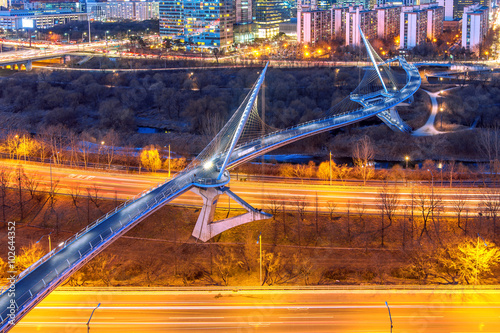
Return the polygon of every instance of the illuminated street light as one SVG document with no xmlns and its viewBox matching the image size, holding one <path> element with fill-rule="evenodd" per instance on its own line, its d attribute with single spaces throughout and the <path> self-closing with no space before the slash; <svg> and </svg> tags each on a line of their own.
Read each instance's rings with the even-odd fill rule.
<svg viewBox="0 0 500 333">
<path fill-rule="evenodd" d="M 49 233 L 49 234 L 41 236 L 40 238 L 35 244 L 40 242 L 41 241 L 43 237 L 47 236 L 48 237 L 49 253 L 51 250 L 51 240 L 50 236 L 52 232 Z"/>
<path fill-rule="evenodd" d="M 442 123 L 443 112 L 444 110 L 441 106 L 440 111 L 440 125 L 441 131 L 443 130 Z"/>
<path fill-rule="evenodd" d="M 408 169 L 408 165 L 409 157 L 408 155 L 406 156 L 405 157 L 406 165 L 406 169 Z"/>
<path fill-rule="evenodd" d="M 443 164 L 440 162 L 437 167 L 439 168 L 437 169 L 440 169 L 441 184 L 441 188 L 443 185 L 443 174 L 442 176 L 443 168 Z"/>
<path fill-rule="evenodd" d="M 427 169 L 427 172 L 428 170 L 431 174 L 432 180 L 431 185 L 433 189 L 433 173 L 431 169 Z"/>
</svg>

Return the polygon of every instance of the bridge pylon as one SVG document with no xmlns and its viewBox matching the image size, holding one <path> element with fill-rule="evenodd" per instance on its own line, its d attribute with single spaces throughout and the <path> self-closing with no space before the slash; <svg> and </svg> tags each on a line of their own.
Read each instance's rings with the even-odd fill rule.
<svg viewBox="0 0 500 333">
<path fill-rule="evenodd" d="M 240 225 L 259 220 L 271 218 L 272 215 L 261 211 L 253 207 L 240 198 L 226 187 L 223 186 L 218 188 L 212 187 L 205 188 L 195 187 L 191 189 L 192 192 L 200 196 L 203 200 L 203 206 L 201 210 L 197 221 L 193 231 L 192 236 L 204 242 L 225 231 Z M 219 198 L 221 194 L 226 194 L 248 211 L 246 213 L 236 216 L 216 221 L 214 221 L 214 215 Z"/>
<path fill-rule="evenodd" d="M 206 148 L 200 153 L 192 164 L 196 171 L 193 178 L 191 191 L 203 198 L 203 206 L 192 234 L 196 238 L 204 242 L 221 233 L 236 226 L 257 220 L 266 219 L 273 216 L 254 208 L 236 195 L 226 186 L 231 179 L 227 168 L 234 151 L 252 112 L 257 107 L 256 103 L 258 94 L 264 80 L 268 65 L 267 63 L 256 83 L 236 112 Z M 217 221 L 213 220 L 219 196 L 225 193 L 248 211 L 238 216 Z"/>
</svg>

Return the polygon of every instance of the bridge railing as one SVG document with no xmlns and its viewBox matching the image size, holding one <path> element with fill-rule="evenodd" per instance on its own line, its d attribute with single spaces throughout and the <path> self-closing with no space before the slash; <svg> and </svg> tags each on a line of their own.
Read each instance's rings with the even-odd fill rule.
<svg viewBox="0 0 500 333">
<path fill-rule="evenodd" d="M 239 148 L 265 139 L 274 136 L 288 132 L 312 123 L 318 123 L 327 120 L 348 115 L 349 114 L 359 112 L 367 108 L 365 107 L 361 107 L 356 109 L 347 111 L 337 114 L 313 120 L 299 124 L 294 126 L 269 133 L 261 137 L 255 138 L 251 140 L 238 145 L 236 146 Z M 408 69 L 409 65 L 407 61 L 404 58 L 399 57 L 389 60 L 394 61 L 399 60 L 401 66 L 407 74 L 406 85 L 401 90 L 405 89 L 409 83 L 411 74 Z M 401 97 L 396 99 L 395 104 L 396 104 L 406 99 Z M 382 102 L 373 105 L 381 104 L 386 103 L 386 98 Z M 388 97 L 391 99 L 395 98 L 393 97 Z"/>
<path fill-rule="evenodd" d="M 60 246 L 55 247 L 53 250 L 46 254 L 22 272 L 16 277 L 16 281 L 18 281 L 45 262 L 59 251 L 75 240 L 79 239 L 81 236 L 101 223 L 122 209 L 149 193 L 164 185 L 166 182 L 162 183 L 159 183 L 155 186 L 143 191 L 132 198 L 122 203 L 113 210 L 102 216 L 95 221 L 91 224 L 82 229 L 78 232 L 60 244 Z M 181 175 L 182 173 L 178 174 Z"/>
<path fill-rule="evenodd" d="M 132 212 L 125 215 L 123 219 L 118 220 L 119 226 L 113 230 L 112 227 L 101 232 L 74 253 L 68 255 L 66 259 L 67 265 L 64 269 L 59 268 L 59 271 L 56 267 L 43 277 L 34 283 L 31 288 L 22 295 L 16 298 L 17 315 L 21 317 L 23 312 L 30 309 L 24 307 L 34 298 L 39 297 L 40 292 L 48 289 L 56 281 L 58 277 L 64 276 L 66 272 L 81 260 L 85 258 L 99 246 L 105 243 L 129 224 L 142 216 L 146 215 L 160 203 L 185 187 L 180 185 L 167 188 L 159 193 Z M 89 226 L 67 240 L 39 260 L 19 275 L 17 281 L 24 277 L 45 262 L 51 257 L 71 243 L 93 228 L 97 226 L 109 217 L 127 205 L 124 203 L 113 211 L 105 215 Z M 5 324 L 7 318 L 8 308 L 0 313 L 1 327 Z M 127 201 L 129 204 L 148 193 L 157 188 L 157 186 L 148 191 L 145 191 L 137 196 L 134 200 Z"/>
</svg>

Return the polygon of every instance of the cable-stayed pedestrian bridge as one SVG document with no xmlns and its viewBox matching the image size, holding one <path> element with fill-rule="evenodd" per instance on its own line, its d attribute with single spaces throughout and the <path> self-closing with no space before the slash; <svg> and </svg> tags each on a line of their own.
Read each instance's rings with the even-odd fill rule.
<svg viewBox="0 0 500 333">
<path fill-rule="evenodd" d="M 373 68 L 365 70 L 364 76 L 357 88 L 353 92 L 324 113 L 324 117 L 284 129 L 277 129 L 265 124 L 259 116 L 257 98 L 267 70 L 266 66 L 253 87 L 231 118 L 204 150 L 193 160 L 187 168 L 170 180 L 142 193 L 121 205 L 61 244 L 16 277 L 5 287 L 0 297 L 0 332 L 7 332 L 46 296 L 75 272 L 113 242 L 161 207 L 190 189 L 203 198 L 203 206 L 193 232 L 193 236 L 201 241 L 205 241 L 218 234 L 235 226 L 252 221 L 269 218 L 271 216 L 250 206 L 226 187 L 230 180 L 228 168 L 237 166 L 267 152 L 307 137 L 377 116 L 392 127 L 401 128 L 405 127 L 394 108 L 397 104 L 411 99 L 420 86 L 420 76 L 417 69 L 402 58 L 396 58 L 383 62 L 370 45 L 362 35 Z M 218 198 L 222 194 L 227 194 L 247 210 L 246 214 L 220 221 L 212 221 Z"/>
</svg>

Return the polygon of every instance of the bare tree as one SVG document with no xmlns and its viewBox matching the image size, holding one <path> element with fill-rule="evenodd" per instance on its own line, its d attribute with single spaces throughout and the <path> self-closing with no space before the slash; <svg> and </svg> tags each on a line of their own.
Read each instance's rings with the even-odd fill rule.
<svg viewBox="0 0 500 333">
<path fill-rule="evenodd" d="M 428 225 L 430 220 L 434 219 L 434 214 L 441 206 L 441 199 L 435 194 L 433 185 L 430 188 L 426 187 L 419 187 L 416 198 L 416 205 L 421 214 L 422 222 L 423 222 L 421 231 L 419 236 L 419 240 L 421 240 L 424 233 L 431 239 L 429 232 Z"/>
<path fill-rule="evenodd" d="M 31 199 L 35 199 L 39 185 L 40 185 L 41 176 L 37 173 L 35 172 L 34 172 L 26 174 L 25 172 L 23 175 L 24 186 L 28 191 L 30 193 Z"/>
<path fill-rule="evenodd" d="M 278 196 L 270 195 L 267 198 L 267 209 L 272 215 L 273 227 L 273 241 L 275 245 L 278 239 L 278 223 L 276 219 L 276 218 L 283 208 L 283 201 Z"/>
<path fill-rule="evenodd" d="M 69 145 L 70 149 L 70 165 L 78 166 L 78 161 L 79 143 L 79 139 L 77 135 L 72 131 L 69 131 L 68 136 Z"/>
<path fill-rule="evenodd" d="M 449 178 L 450 188 L 452 187 L 453 181 L 455 170 L 455 164 L 456 164 L 454 160 L 453 160 L 449 162 Z"/>
<path fill-rule="evenodd" d="M 89 158 L 91 147 L 91 142 L 92 138 L 91 137 L 88 133 L 84 132 L 83 131 L 80 135 L 79 150 L 81 160 L 82 159 L 84 166 L 86 170 L 89 162 Z"/>
<path fill-rule="evenodd" d="M 18 204 L 19 202 L 20 218 L 21 222 L 24 218 L 23 197 L 23 186 L 24 170 L 23 166 L 19 165 L 17 168 L 16 174 L 15 178 L 17 182 L 18 191 L 19 195 L 19 199 Z"/>
<path fill-rule="evenodd" d="M 459 190 L 455 196 L 453 202 L 452 200 L 453 209 L 455 212 L 457 216 L 457 227 L 463 231 L 465 236 L 466 234 L 467 236 L 467 222 L 466 220 L 464 225 L 462 225 L 462 215 L 466 208 L 468 195 L 468 192 L 463 190 Z"/>
<path fill-rule="evenodd" d="M 497 189 L 489 189 L 491 190 L 486 190 L 482 196 L 482 199 L 480 203 L 480 207 L 485 213 L 487 218 L 492 220 L 492 231 L 495 236 L 497 232 L 496 220 L 500 211 L 500 191 Z"/>
<path fill-rule="evenodd" d="M 3 222 L 7 223 L 6 214 L 6 210 L 7 204 L 6 206 L 7 189 L 9 186 L 10 181 L 11 177 L 11 172 L 10 170 L 6 168 L 2 168 L 0 171 L 0 194 L 2 201 L 2 214 Z"/>
<path fill-rule="evenodd" d="M 300 249 L 301 243 L 302 230 L 302 226 L 305 216 L 306 209 L 308 205 L 308 204 L 305 197 L 301 196 L 303 197 L 295 197 L 294 204 L 296 208 L 297 214 L 297 242 Z"/>
<path fill-rule="evenodd" d="M 74 208 L 78 208 L 78 199 L 81 194 L 81 188 L 79 184 L 74 185 L 76 186 L 70 186 L 70 195 L 72 199 L 73 205 L 76 207 Z"/>
<path fill-rule="evenodd" d="M 58 193 L 59 189 L 59 185 L 60 179 L 56 179 L 52 181 L 51 180 L 51 185 L 49 189 L 49 196 L 50 206 L 53 210 L 54 205 L 56 201 L 56 194 Z"/>
<path fill-rule="evenodd" d="M 99 194 L 99 189 L 96 184 L 93 184 L 93 185 L 86 188 L 87 194 L 88 199 L 98 208 L 99 208 L 99 202 L 98 200 L 100 199 Z"/>
<path fill-rule="evenodd" d="M 499 161 L 500 147 L 500 127 L 496 124 L 492 126 L 493 127 L 482 129 L 479 133 L 477 142 L 479 150 L 488 160 L 490 164 L 490 171 L 496 175 L 495 165 L 495 161 Z"/>
<path fill-rule="evenodd" d="M 327 206 L 329 214 L 330 226 L 329 230 L 330 240 L 330 244 L 334 244 L 333 243 L 334 226 L 333 222 L 335 219 L 335 218 L 334 214 L 337 208 L 337 206 L 335 202 L 333 201 L 328 201 L 327 204 Z"/>
<path fill-rule="evenodd" d="M 396 187 L 389 189 L 388 185 L 384 183 L 384 185 L 379 192 L 380 202 L 380 208 L 382 212 L 383 216 L 381 220 L 381 226 L 380 230 L 381 236 L 381 246 L 384 247 L 384 242 L 385 230 L 392 226 L 394 221 L 397 210 L 399 206 L 399 195 Z M 385 215 L 389 221 L 388 224 L 385 224 L 384 219 Z"/>
<path fill-rule="evenodd" d="M 112 129 L 111 130 L 107 132 L 103 139 L 105 143 L 105 152 L 107 160 L 108 168 L 109 169 L 111 169 L 111 165 L 114 159 L 115 155 L 115 150 L 116 148 L 119 144 L 119 137 L 117 133 Z"/>
<path fill-rule="evenodd" d="M 372 176 L 373 172 L 373 165 L 374 151 L 373 146 L 369 137 L 365 135 L 362 139 L 359 140 L 354 147 L 353 154 L 353 158 L 356 170 L 363 180 L 363 184 L 366 185 L 366 180 Z"/>
</svg>

